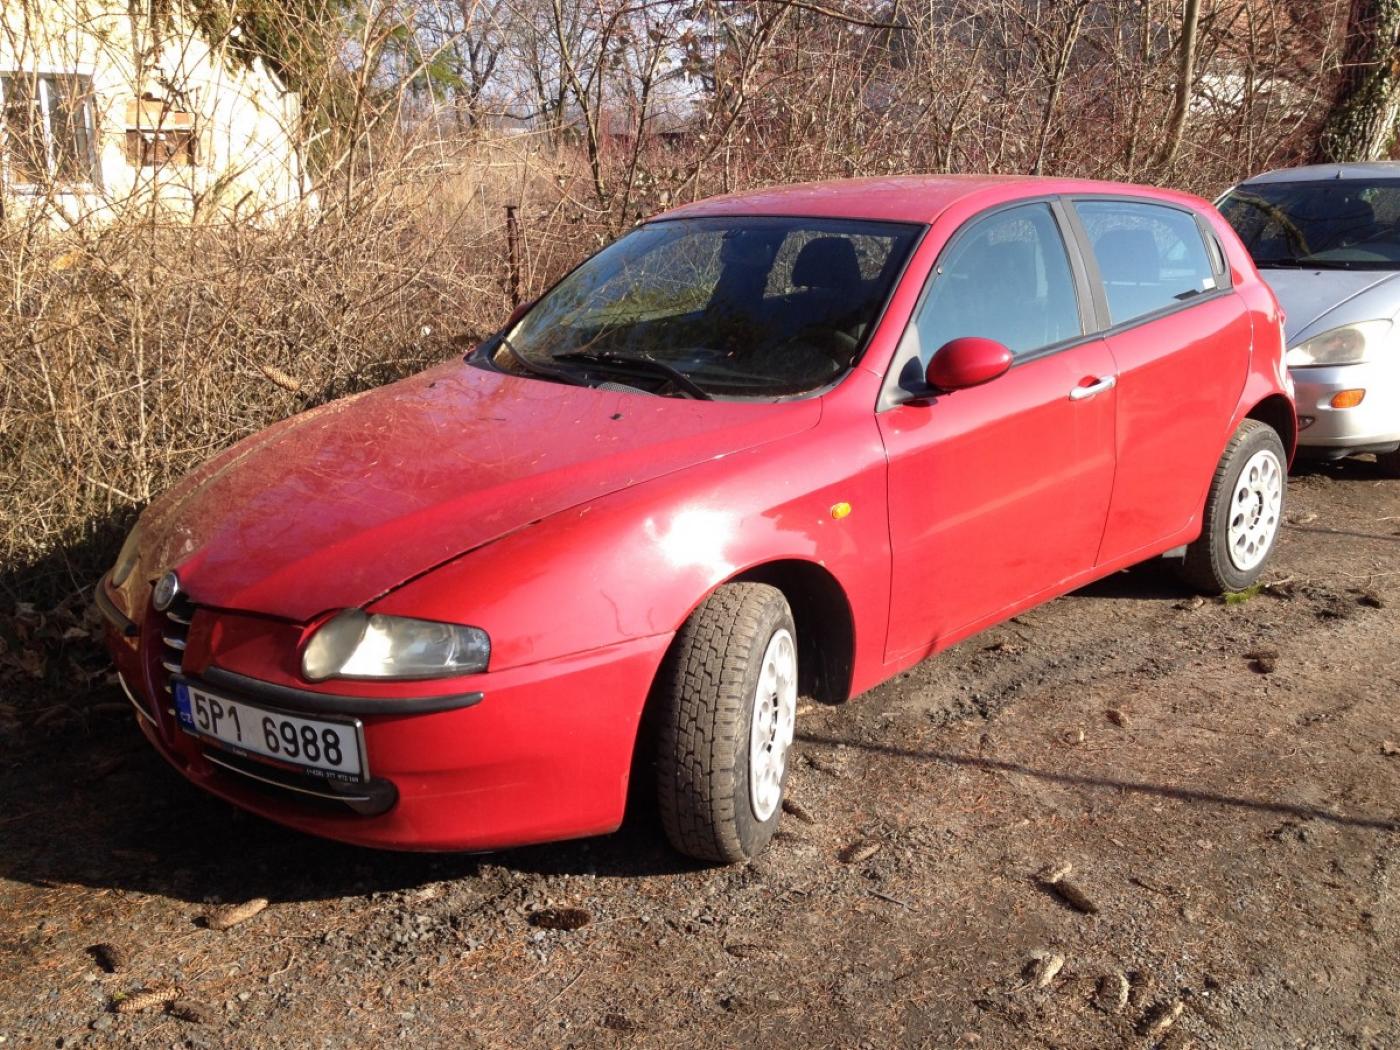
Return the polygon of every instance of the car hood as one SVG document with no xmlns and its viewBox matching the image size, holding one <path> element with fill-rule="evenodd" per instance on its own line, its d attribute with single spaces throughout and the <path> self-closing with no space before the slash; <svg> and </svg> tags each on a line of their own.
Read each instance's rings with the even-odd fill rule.
<svg viewBox="0 0 1400 1050">
<path fill-rule="evenodd" d="M 334 402 L 292 418 L 230 448 L 176 485 L 142 515 L 144 579 L 176 567 L 191 598 L 201 604 L 305 621 L 329 609 L 359 606 L 456 556 L 573 506 L 686 467 L 798 433 L 815 425 L 822 411 L 818 400 L 758 404 L 684 400 L 518 378 L 455 362 L 386 387 Z"/>
<path fill-rule="evenodd" d="M 1274 292 L 1286 314 L 1285 330 L 1286 342 L 1291 347 L 1304 340 L 1336 326 L 1368 320 L 1393 317 L 1400 308 L 1400 272 L 1386 271 L 1264 268 L 1259 273 Z"/>
</svg>

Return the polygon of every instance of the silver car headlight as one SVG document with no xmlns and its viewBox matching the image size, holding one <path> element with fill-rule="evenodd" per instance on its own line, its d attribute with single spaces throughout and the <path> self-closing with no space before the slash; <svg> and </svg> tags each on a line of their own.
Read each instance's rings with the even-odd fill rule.
<svg viewBox="0 0 1400 1050">
<path fill-rule="evenodd" d="M 319 681 L 334 677 L 378 679 L 417 679 L 454 676 L 485 671 L 490 657 L 490 638 L 479 628 L 425 620 L 366 613 L 356 608 L 338 614 L 315 631 L 302 652 L 302 672 L 308 680 Z"/>
<path fill-rule="evenodd" d="M 139 525 L 132 528 L 121 548 L 110 574 L 111 585 L 118 588 L 122 586 L 130 576 L 138 561 L 140 538 L 140 530 Z"/>
<path fill-rule="evenodd" d="M 1293 367 L 1329 366 L 1359 363 L 1373 359 L 1377 352 L 1389 344 L 1393 323 L 1389 320 L 1379 319 L 1341 326 L 1322 333 L 1290 349 L 1285 358 L 1286 366 Z"/>
</svg>

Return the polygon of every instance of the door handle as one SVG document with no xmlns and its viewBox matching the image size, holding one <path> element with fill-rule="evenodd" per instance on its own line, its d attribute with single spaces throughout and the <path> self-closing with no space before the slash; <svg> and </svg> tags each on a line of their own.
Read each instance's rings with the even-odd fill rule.
<svg viewBox="0 0 1400 1050">
<path fill-rule="evenodd" d="M 1089 385 L 1076 386 L 1069 393 L 1069 399 L 1077 401 L 1086 399 L 1113 388 L 1116 384 L 1116 375 L 1109 375 Z"/>
</svg>

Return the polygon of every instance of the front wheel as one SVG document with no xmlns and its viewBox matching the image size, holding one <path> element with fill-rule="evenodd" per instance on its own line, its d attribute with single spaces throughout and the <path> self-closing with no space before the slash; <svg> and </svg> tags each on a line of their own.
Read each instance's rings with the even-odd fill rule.
<svg viewBox="0 0 1400 1050">
<path fill-rule="evenodd" d="M 732 863 L 753 858 L 767 846 L 778 826 L 795 721 L 798 682 L 796 635 L 791 611 L 780 590 L 760 583 L 738 583 L 719 587 L 685 622 L 675 639 L 658 678 L 656 702 L 656 770 L 660 813 L 668 838 L 678 851 L 707 862 Z"/>
<path fill-rule="evenodd" d="M 1188 547 L 1180 569 L 1183 579 L 1196 590 L 1210 594 L 1244 590 L 1258 579 L 1277 539 L 1281 527 L 1287 480 L 1286 456 L 1281 439 L 1273 429 L 1258 420 L 1246 419 L 1233 435 L 1220 460 L 1207 497 L 1201 536 Z"/>
</svg>

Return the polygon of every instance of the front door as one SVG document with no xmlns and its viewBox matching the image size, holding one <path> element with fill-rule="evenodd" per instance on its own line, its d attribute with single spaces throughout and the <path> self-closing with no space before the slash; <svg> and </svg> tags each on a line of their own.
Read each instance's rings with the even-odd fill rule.
<svg viewBox="0 0 1400 1050">
<path fill-rule="evenodd" d="M 903 379 L 895 403 L 878 415 L 888 460 L 893 579 L 887 660 L 928 652 L 1005 614 L 1092 567 L 1101 541 L 1113 483 L 1116 376 L 1112 356 L 1102 339 L 1084 336 L 1078 291 L 1058 219 L 1050 204 L 1037 202 L 996 211 L 968 225 L 946 248 L 896 365 Z M 946 393 L 919 390 L 913 377 L 941 345 L 961 336 L 981 336 L 1003 342 L 1016 356 L 1010 372 L 982 386 Z"/>
</svg>

